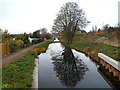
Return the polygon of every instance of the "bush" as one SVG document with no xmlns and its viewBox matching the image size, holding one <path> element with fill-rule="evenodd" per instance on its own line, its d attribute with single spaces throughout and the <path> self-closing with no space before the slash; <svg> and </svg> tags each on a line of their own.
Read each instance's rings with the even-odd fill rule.
<svg viewBox="0 0 120 90">
<path fill-rule="evenodd" d="M 43 39 L 38 39 L 38 43 L 43 42 L 45 40 Z"/>
<path fill-rule="evenodd" d="M 18 51 L 20 49 L 20 45 L 17 43 L 15 42 L 17 41 L 9 41 L 10 45 L 10 53 Z"/>
<path fill-rule="evenodd" d="M 36 44 L 44 41 L 43 39 L 33 39 L 32 42 L 32 44 Z"/>
<path fill-rule="evenodd" d="M 47 33 L 45 36 L 46 39 L 51 39 L 52 35 L 51 37 L 51 34 Z"/>
<path fill-rule="evenodd" d="M 14 39 L 12 38 L 2 38 L 2 43 L 8 42 Z"/>
<path fill-rule="evenodd" d="M 39 55 L 41 53 L 45 52 L 46 50 L 46 48 L 34 48 L 30 51 L 36 56 Z"/>
<path fill-rule="evenodd" d="M 30 45 L 30 42 L 28 38 L 29 38 L 28 34 L 25 33 L 25 34 L 21 36 L 21 40 L 23 41 L 26 46 L 25 47 Z"/>
<path fill-rule="evenodd" d="M 96 35 L 100 36 L 100 37 L 108 35 L 108 33 L 103 31 L 102 32 L 98 32 Z"/>
<path fill-rule="evenodd" d="M 32 42 L 32 44 L 34 44 L 38 43 L 38 40 L 37 39 L 33 39 Z"/>
<path fill-rule="evenodd" d="M 24 46 L 24 42 L 21 40 L 15 40 L 15 42 L 20 46 L 18 47 L 23 48 Z"/>
</svg>

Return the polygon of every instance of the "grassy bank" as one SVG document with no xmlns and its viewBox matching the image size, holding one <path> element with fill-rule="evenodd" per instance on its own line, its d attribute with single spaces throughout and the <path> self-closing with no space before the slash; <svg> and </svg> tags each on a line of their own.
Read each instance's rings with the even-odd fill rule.
<svg viewBox="0 0 120 90">
<path fill-rule="evenodd" d="M 103 53 L 114 59 L 118 61 L 120 61 L 120 57 L 118 57 L 120 54 L 120 47 L 117 47 L 113 46 L 100 42 L 95 42 L 89 41 L 91 42 L 86 41 L 88 42 L 84 41 L 74 41 L 71 45 L 70 43 L 70 47 L 82 52 L 86 53 L 87 54 L 93 58 L 94 59 L 98 60 L 98 53 Z"/>
<path fill-rule="evenodd" d="M 32 73 L 33 75 L 33 70 L 35 66 L 35 58 L 37 58 L 37 56 L 31 51 L 30 51 L 26 53 L 23 57 L 19 58 L 16 62 L 12 63 L 9 65 L 2 68 L 2 87 L 5 88 L 30 88 L 33 80 Z M 40 49 L 45 48 L 45 50 L 46 50 L 48 46 L 51 42 L 51 40 L 49 40 L 36 47 L 34 48 L 38 48 Z"/>
</svg>

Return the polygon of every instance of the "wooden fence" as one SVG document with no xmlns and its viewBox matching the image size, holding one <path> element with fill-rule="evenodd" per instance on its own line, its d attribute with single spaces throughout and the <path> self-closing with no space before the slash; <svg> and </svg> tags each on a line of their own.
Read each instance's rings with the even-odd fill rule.
<svg viewBox="0 0 120 90">
<path fill-rule="evenodd" d="M 2 41 L 2 43 L 7 43 L 5 42 L 10 41 L 14 39 L 12 38 L 3 38 Z"/>
<path fill-rule="evenodd" d="M 10 52 L 10 44 L 8 43 L 3 43 L 1 44 L 0 45 L 0 52 L 1 50 L 0 54 L 1 56 L 5 56 L 9 54 Z"/>
</svg>

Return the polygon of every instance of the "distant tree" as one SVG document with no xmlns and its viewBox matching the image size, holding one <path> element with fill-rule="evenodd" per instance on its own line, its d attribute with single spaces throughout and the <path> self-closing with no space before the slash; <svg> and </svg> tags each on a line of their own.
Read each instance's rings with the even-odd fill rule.
<svg viewBox="0 0 120 90">
<path fill-rule="evenodd" d="M 0 27 L 0 33 L 4 32 L 3 31 Z"/>
<path fill-rule="evenodd" d="M 103 26 L 103 31 L 108 32 L 108 30 L 110 26 L 111 25 L 107 24 Z"/>
<path fill-rule="evenodd" d="M 46 39 L 50 39 L 52 37 L 51 34 L 47 33 L 46 32 L 45 37 Z"/>
<path fill-rule="evenodd" d="M 97 25 L 93 25 L 92 28 L 92 32 L 96 32 L 97 30 Z"/>
<path fill-rule="evenodd" d="M 102 30 L 99 28 L 98 31 L 99 32 Z"/>
<path fill-rule="evenodd" d="M 40 30 L 35 30 L 37 31 L 33 32 L 33 36 L 30 37 L 34 38 L 40 38 Z"/>
<path fill-rule="evenodd" d="M 3 33 L 3 38 L 10 38 L 10 34 L 9 34 L 7 29 L 5 29 L 5 31 Z"/>
<path fill-rule="evenodd" d="M 117 27 L 109 27 L 108 30 L 109 33 L 117 31 Z"/>
<path fill-rule="evenodd" d="M 47 29 L 46 28 L 42 28 L 41 30 L 40 28 L 40 33 L 42 34 L 46 34 L 47 33 Z"/>
<path fill-rule="evenodd" d="M 97 31 L 97 25 L 95 25 L 95 31 Z"/>
<path fill-rule="evenodd" d="M 92 28 L 92 32 L 96 31 L 95 30 L 93 25 Z"/>
<path fill-rule="evenodd" d="M 91 22 L 87 21 L 86 17 L 85 16 L 85 12 L 81 9 L 79 7 L 77 3 L 73 2 L 69 2 L 62 6 L 61 9 L 57 15 L 57 17 L 54 21 L 54 25 L 52 29 L 53 31 L 59 33 L 59 32 L 63 32 L 63 36 L 67 43 L 67 44 L 72 42 L 72 40 L 74 36 L 76 29 L 80 28 L 81 29 L 85 27 L 86 27 L 87 24 Z"/>
<path fill-rule="evenodd" d="M 6 34 L 8 34 L 8 30 L 6 28 L 4 32 Z"/>
<path fill-rule="evenodd" d="M 30 44 L 29 37 L 25 32 L 24 35 L 21 36 L 21 40 L 24 42 L 25 46 L 28 46 Z"/>
</svg>

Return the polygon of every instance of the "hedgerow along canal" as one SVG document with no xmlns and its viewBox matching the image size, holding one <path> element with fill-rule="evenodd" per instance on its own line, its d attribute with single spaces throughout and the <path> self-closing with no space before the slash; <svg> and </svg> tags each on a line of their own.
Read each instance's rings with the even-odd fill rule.
<svg viewBox="0 0 120 90">
<path fill-rule="evenodd" d="M 38 87 L 41 88 L 111 88 L 111 87 L 108 83 L 103 77 L 100 73 L 98 69 L 98 65 L 97 65 L 88 57 L 84 54 L 73 49 L 67 48 L 69 47 L 65 47 L 60 43 L 51 43 L 45 53 L 41 53 L 39 56 L 38 76 Z"/>
</svg>

